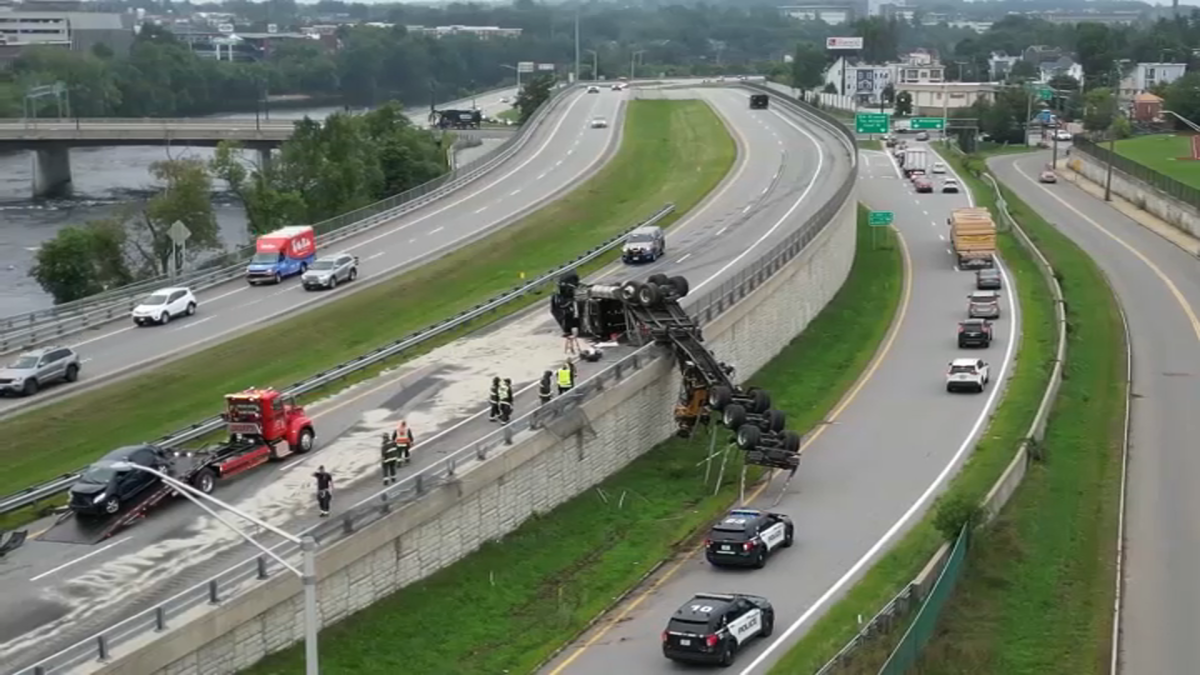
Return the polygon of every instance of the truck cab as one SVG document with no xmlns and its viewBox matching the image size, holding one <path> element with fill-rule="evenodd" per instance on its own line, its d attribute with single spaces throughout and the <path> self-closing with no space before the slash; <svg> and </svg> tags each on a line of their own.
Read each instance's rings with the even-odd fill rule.
<svg viewBox="0 0 1200 675">
<path fill-rule="evenodd" d="M 279 283 L 286 277 L 304 273 L 316 255 L 315 235 L 312 226 L 291 226 L 260 236 L 256 242 L 256 251 L 247 268 L 247 280 L 250 285 L 257 285 L 263 283 Z"/>
<path fill-rule="evenodd" d="M 268 445 L 274 450 L 279 443 L 286 443 L 292 453 L 302 454 L 311 450 L 315 442 L 314 425 L 302 406 L 298 404 L 293 395 L 286 395 L 274 389 L 249 389 L 240 393 L 226 395 L 226 410 L 222 415 L 231 439 L 245 439 Z"/>
</svg>

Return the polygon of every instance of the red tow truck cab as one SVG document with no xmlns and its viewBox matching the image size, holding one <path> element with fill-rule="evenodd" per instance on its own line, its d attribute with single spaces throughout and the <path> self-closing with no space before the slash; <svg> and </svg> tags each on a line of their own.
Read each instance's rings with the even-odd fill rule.
<svg viewBox="0 0 1200 675">
<path fill-rule="evenodd" d="M 279 456 L 278 445 L 286 442 L 290 453 L 303 454 L 311 450 L 315 441 L 314 425 L 302 406 L 298 404 L 293 396 L 283 394 L 275 389 L 248 389 L 239 393 L 226 395 L 226 410 L 222 415 L 230 435 L 230 444 L 245 443 L 262 446 L 263 453 L 276 460 Z M 235 467 L 239 470 L 246 467 Z"/>
</svg>

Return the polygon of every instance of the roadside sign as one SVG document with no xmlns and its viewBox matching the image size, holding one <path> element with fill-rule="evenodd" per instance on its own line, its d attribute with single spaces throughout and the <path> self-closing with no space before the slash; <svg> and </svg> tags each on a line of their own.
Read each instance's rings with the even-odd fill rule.
<svg viewBox="0 0 1200 675">
<path fill-rule="evenodd" d="M 864 39 L 861 37 L 827 37 L 826 42 L 826 46 L 827 50 L 861 50 L 864 46 Z"/>
<path fill-rule="evenodd" d="M 1039 99 L 1043 101 L 1047 101 L 1051 100 L 1054 96 L 1054 91 L 1048 87 L 1044 87 L 1039 89 L 1038 93 Z"/>
<path fill-rule="evenodd" d="M 890 116 L 885 113 L 856 113 L 856 132 L 860 134 L 884 134 L 888 133 L 890 124 Z"/>
<path fill-rule="evenodd" d="M 894 212 L 888 211 L 871 211 L 869 214 L 869 225 L 872 227 L 886 227 L 892 225 L 894 221 Z"/>
<path fill-rule="evenodd" d="M 529 73 L 534 72 L 535 68 L 535 62 L 517 62 L 517 73 Z"/>
<path fill-rule="evenodd" d="M 192 234 L 189 228 L 181 221 L 176 220 L 172 225 L 167 233 L 172 242 L 177 246 L 182 246 Z"/>
<path fill-rule="evenodd" d="M 927 117 L 915 117 L 910 119 L 910 129 L 915 130 L 933 130 L 940 131 L 945 129 L 945 124 L 946 120 L 943 118 Z"/>
</svg>

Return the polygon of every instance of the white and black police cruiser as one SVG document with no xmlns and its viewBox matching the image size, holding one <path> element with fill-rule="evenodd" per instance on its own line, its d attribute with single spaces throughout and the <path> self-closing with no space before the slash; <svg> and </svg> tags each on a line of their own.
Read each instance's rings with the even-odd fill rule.
<svg viewBox="0 0 1200 675">
<path fill-rule="evenodd" d="M 705 543 L 706 558 L 712 564 L 718 566 L 752 566 L 759 569 L 765 565 L 767 557 L 778 549 L 791 547 L 794 537 L 794 524 L 788 516 L 782 514 L 766 512 L 755 509 L 733 509 L 711 529 Z"/>
<path fill-rule="evenodd" d="M 756 637 L 768 637 L 772 634 L 775 617 L 773 607 L 764 597 L 741 594 L 717 594 L 699 593 L 674 613 L 662 635 L 663 656 L 674 661 L 696 663 L 715 663 L 725 666 L 732 665 L 735 655 L 747 642 Z"/>
</svg>

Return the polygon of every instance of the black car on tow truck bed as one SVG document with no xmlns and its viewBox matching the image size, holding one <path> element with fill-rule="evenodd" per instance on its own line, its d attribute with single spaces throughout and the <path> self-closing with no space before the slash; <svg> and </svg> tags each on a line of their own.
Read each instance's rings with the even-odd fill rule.
<svg viewBox="0 0 1200 675">
<path fill-rule="evenodd" d="M 733 509 L 711 529 L 705 543 L 706 560 L 714 566 L 752 566 L 759 569 L 765 566 L 767 557 L 780 548 L 788 548 L 793 544 L 794 526 L 790 518 L 784 514 L 766 512 L 755 509 Z"/>
</svg>

